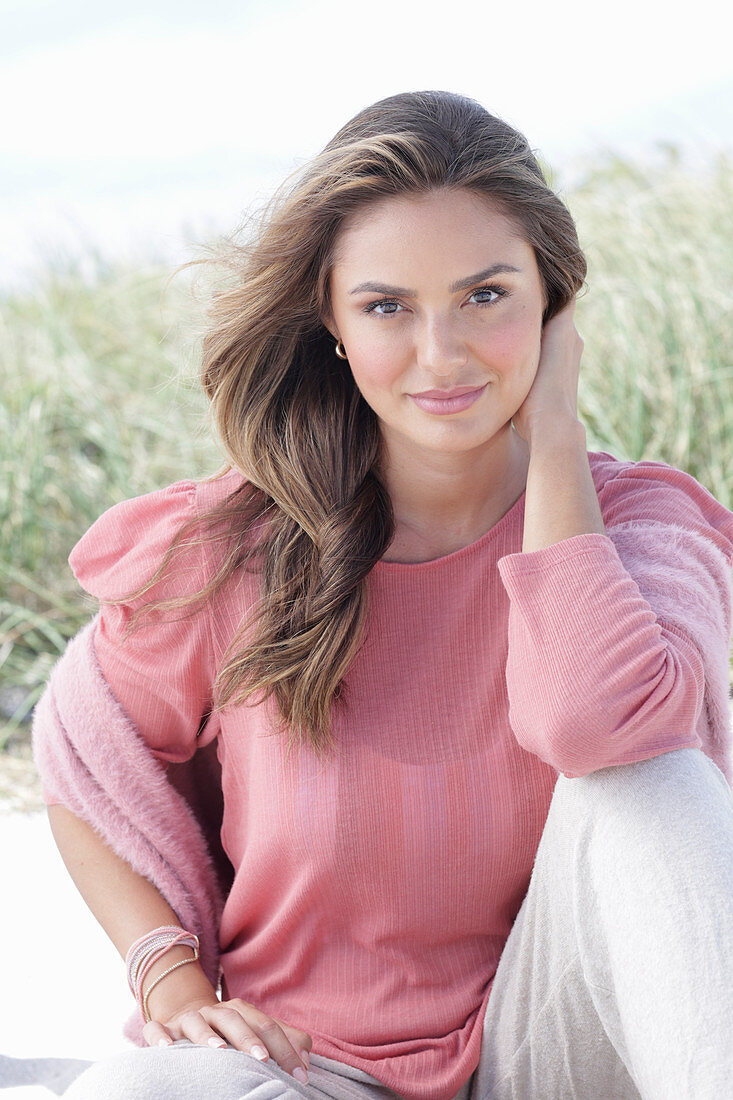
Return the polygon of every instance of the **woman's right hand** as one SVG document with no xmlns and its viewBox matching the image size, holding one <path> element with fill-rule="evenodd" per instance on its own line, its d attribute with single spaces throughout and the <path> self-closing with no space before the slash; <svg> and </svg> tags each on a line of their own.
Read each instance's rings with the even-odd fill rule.
<svg viewBox="0 0 733 1100">
<path fill-rule="evenodd" d="M 163 1023 L 153 1020 L 145 1024 L 142 1034 L 148 1045 L 167 1045 L 174 1040 L 187 1039 L 197 1044 L 224 1047 L 227 1042 L 238 1050 L 249 1053 L 263 1061 L 271 1057 L 287 1072 L 303 1082 L 307 1081 L 307 1072 L 309 1053 L 312 1047 L 312 1038 L 307 1033 L 261 1011 L 248 1002 L 236 998 L 231 1000 L 211 1002 L 201 1000 L 190 1002 Z M 303 1076 L 293 1072 L 299 1069 Z"/>
</svg>

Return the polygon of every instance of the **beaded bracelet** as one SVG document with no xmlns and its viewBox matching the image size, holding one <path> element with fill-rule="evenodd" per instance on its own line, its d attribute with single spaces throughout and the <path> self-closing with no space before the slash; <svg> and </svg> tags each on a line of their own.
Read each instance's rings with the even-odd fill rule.
<svg viewBox="0 0 733 1100">
<path fill-rule="evenodd" d="M 177 926 L 164 926 L 146 934 L 132 944 L 127 953 L 126 959 L 128 985 L 135 994 L 141 980 L 151 965 L 176 943 L 188 941 L 191 946 L 197 946 L 198 942 L 197 937 Z M 140 969 L 147 962 L 146 970 L 140 975 Z M 163 948 L 152 957 L 157 948 Z"/>
<path fill-rule="evenodd" d="M 151 991 L 168 973 L 182 965 L 197 961 L 199 954 L 199 941 L 197 936 L 177 926 L 163 926 L 145 934 L 133 943 L 127 952 L 126 961 L 128 986 L 138 1002 L 146 1022 L 150 1022 L 148 1007 L 148 999 Z M 193 958 L 181 960 L 157 977 L 143 997 L 143 983 L 147 974 L 155 963 L 173 947 L 178 945 L 189 946 L 194 950 Z"/>
<path fill-rule="evenodd" d="M 163 978 L 176 969 L 184 965 L 195 962 L 199 956 L 197 951 L 194 957 L 181 960 L 166 970 L 153 981 L 144 996 L 142 1004 L 143 1015 L 145 1022 L 150 1022 L 151 1018 L 148 1006 L 148 1001 L 150 994 L 155 987 Z"/>
<path fill-rule="evenodd" d="M 197 938 L 179 927 L 172 927 L 157 929 L 143 936 L 130 947 L 127 954 L 127 967 L 128 985 L 133 993 L 142 976 L 139 972 L 144 963 L 148 962 L 147 970 L 151 964 L 177 942 L 188 942 L 191 947 L 197 946 Z M 155 957 L 151 957 L 157 948 L 162 948 Z"/>
</svg>

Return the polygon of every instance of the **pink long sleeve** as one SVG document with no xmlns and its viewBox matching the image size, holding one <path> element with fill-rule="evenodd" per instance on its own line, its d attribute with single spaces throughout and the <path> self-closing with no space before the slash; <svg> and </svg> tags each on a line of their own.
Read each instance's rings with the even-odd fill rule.
<svg viewBox="0 0 733 1100">
<path fill-rule="evenodd" d="M 608 766 L 629 763 L 682 747 L 702 747 L 699 730 L 706 683 L 700 648 L 695 643 L 695 627 L 716 631 L 721 654 L 730 641 L 729 573 L 733 547 L 733 516 L 692 477 L 661 462 L 630 463 L 604 485 L 599 496 L 608 534 L 580 534 L 534 552 L 507 554 L 497 564 L 509 598 L 507 680 L 510 723 L 520 745 L 571 778 Z M 613 539 L 627 536 L 630 529 L 655 536 L 645 559 L 638 562 L 639 571 L 653 580 L 654 591 L 647 599 L 621 558 Z"/>
<path fill-rule="evenodd" d="M 700 714 L 704 679 L 701 658 L 694 647 L 663 628 L 622 564 L 609 537 L 595 533 L 576 536 L 530 554 L 510 555 L 498 563 L 510 599 L 507 685 L 510 704 L 509 720 L 520 745 L 571 778 L 605 767 L 640 760 L 671 749 L 702 744 L 694 731 Z"/>
<path fill-rule="evenodd" d="M 102 671 L 129 717 L 144 734 L 151 750 L 163 761 L 184 761 L 217 732 L 214 723 L 196 739 L 202 721 L 210 706 L 213 670 L 208 613 L 190 615 L 190 607 L 156 612 L 122 643 L 121 636 L 134 608 L 150 599 L 166 599 L 201 589 L 207 576 L 200 547 L 183 551 L 173 572 L 142 598 L 115 607 L 104 600 L 121 596 L 151 578 L 169 543 L 182 524 L 196 514 L 196 483 L 182 480 L 162 489 L 117 503 L 101 515 L 72 549 L 68 562 L 81 586 L 100 601 L 100 616 L 93 642 Z"/>
</svg>

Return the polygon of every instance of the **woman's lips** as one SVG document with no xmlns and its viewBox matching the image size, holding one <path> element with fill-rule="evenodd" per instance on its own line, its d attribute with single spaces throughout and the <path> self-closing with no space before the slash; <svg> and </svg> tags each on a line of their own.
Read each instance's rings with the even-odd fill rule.
<svg viewBox="0 0 733 1100">
<path fill-rule="evenodd" d="M 433 397 L 426 397 L 419 394 L 415 395 L 409 395 L 418 406 L 425 411 L 436 414 L 448 414 L 462 411 L 470 406 L 475 402 L 486 387 L 486 383 L 483 387 L 468 392 L 456 397 L 442 399 Z"/>
</svg>

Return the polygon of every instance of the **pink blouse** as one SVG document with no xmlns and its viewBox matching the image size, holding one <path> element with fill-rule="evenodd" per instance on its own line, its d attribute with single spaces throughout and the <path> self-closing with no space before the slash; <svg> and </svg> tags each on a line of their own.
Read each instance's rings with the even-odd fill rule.
<svg viewBox="0 0 733 1100">
<path fill-rule="evenodd" d="M 325 765 L 307 748 L 286 760 L 282 737 L 272 732 L 273 702 L 225 710 L 198 734 L 220 658 L 258 593 L 256 573 L 239 576 L 193 619 L 157 616 L 120 646 L 119 633 L 131 610 L 103 604 L 94 643 L 106 680 L 158 759 L 181 762 L 216 737 L 224 794 L 222 841 L 236 872 L 220 926 L 224 998 L 239 997 L 311 1034 L 314 1052 L 360 1067 L 409 1100 L 450 1100 L 478 1065 L 483 1020 L 498 960 L 525 894 L 558 772 L 573 777 L 684 747 L 708 747 L 702 658 L 684 624 L 685 606 L 694 606 L 696 587 L 710 582 L 690 550 L 678 620 L 659 619 L 624 566 L 609 535 L 583 534 L 522 554 L 524 494 L 494 526 L 471 545 L 433 561 L 411 564 L 378 562 L 370 575 L 370 610 L 366 642 L 347 674 L 348 707 L 335 723 L 338 753 Z M 68 561 L 83 588 L 103 602 L 149 578 L 181 522 L 210 508 L 243 482 L 238 470 L 212 481 L 182 481 L 107 509 L 75 546 Z M 606 452 L 588 452 L 606 528 L 639 518 L 658 524 L 661 570 L 671 527 L 701 535 L 733 562 L 733 515 L 690 475 L 660 462 L 621 462 Z M 157 599 L 202 588 L 215 563 L 208 551 L 190 547 L 171 578 L 154 589 Z"/>
</svg>

